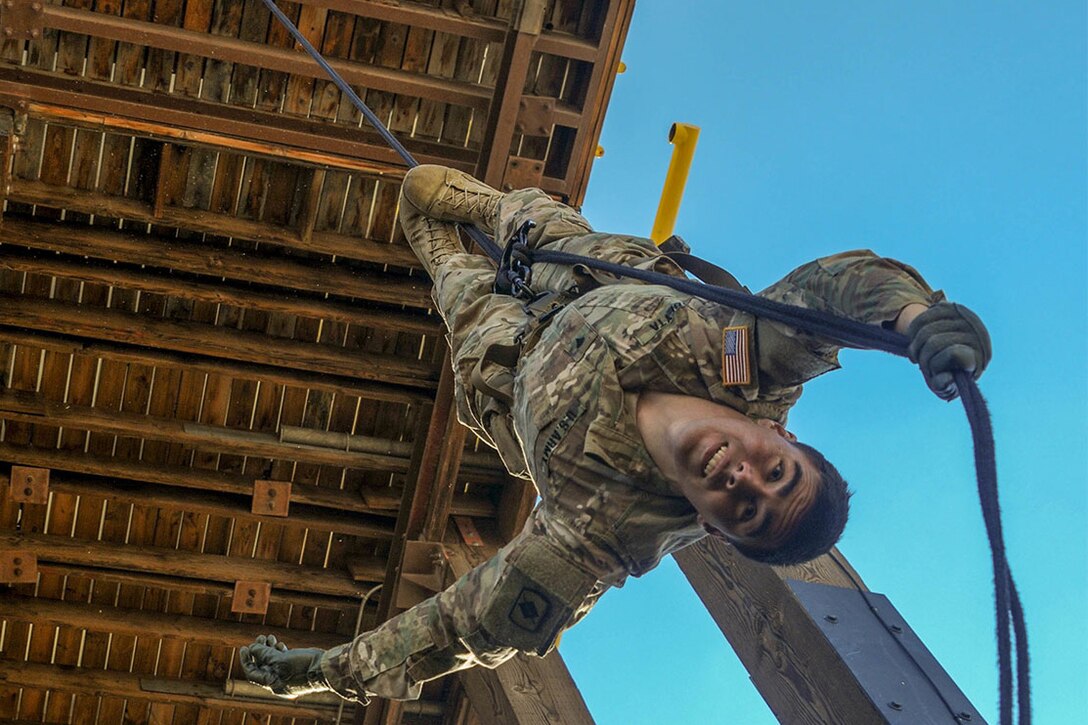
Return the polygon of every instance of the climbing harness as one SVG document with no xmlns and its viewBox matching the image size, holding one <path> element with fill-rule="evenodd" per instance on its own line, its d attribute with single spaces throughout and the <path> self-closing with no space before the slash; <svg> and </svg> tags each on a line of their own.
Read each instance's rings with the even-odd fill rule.
<svg viewBox="0 0 1088 725">
<path fill-rule="evenodd" d="M 754 296 L 742 288 L 731 275 L 722 283 L 707 284 L 564 252 L 530 249 L 525 239 L 532 222 L 521 225 L 503 249 L 474 225 L 461 225 L 466 233 L 498 267 L 495 289 L 539 306 L 545 295 L 534 295 L 531 289 L 531 267 L 534 262 L 576 265 L 653 284 L 659 284 L 765 318 L 794 326 L 849 347 L 880 350 L 908 358 L 908 337 L 892 330 Z M 994 576 L 999 677 L 999 703 L 1000 725 L 1013 725 L 1013 680 L 1010 623 L 1016 646 L 1016 694 L 1019 725 L 1031 724 L 1030 667 L 1026 626 L 1021 603 L 1006 556 L 999 507 L 993 434 L 987 406 L 973 378 L 962 370 L 953 374 L 972 432 L 979 496 L 990 547 Z M 274 0 L 262 0 L 266 6 L 409 167 L 418 166 L 418 162 L 275 4 Z M 714 266 L 691 256 L 705 268 Z M 958 713 L 952 712 L 955 722 L 963 720 Z M 551 303 L 549 313 L 557 309 Z M 682 268 L 692 269 L 681 261 Z"/>
</svg>

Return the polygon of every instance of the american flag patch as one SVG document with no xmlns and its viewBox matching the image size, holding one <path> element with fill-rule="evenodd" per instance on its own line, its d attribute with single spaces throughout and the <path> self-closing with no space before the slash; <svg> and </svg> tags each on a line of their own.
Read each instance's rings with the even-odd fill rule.
<svg viewBox="0 0 1088 725">
<path fill-rule="evenodd" d="M 723 328 L 722 339 L 722 375 L 723 385 L 727 386 L 748 385 L 751 381 L 749 350 L 749 328 L 745 326 Z"/>
</svg>

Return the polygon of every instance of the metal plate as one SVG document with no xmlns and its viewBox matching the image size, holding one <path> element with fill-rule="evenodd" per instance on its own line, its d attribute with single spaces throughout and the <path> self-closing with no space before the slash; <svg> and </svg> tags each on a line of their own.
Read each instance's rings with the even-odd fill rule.
<svg viewBox="0 0 1088 725">
<path fill-rule="evenodd" d="M 252 504 L 252 513 L 262 515 L 284 517 L 288 516 L 289 510 L 291 487 L 290 482 L 284 481 L 259 480 L 254 482 L 254 490 Z"/>
<path fill-rule="evenodd" d="M 503 178 L 503 191 L 511 191 L 517 189 L 539 187 L 543 178 L 544 168 L 544 162 L 536 159 L 513 156 L 509 158 Z"/>
<path fill-rule="evenodd" d="M 876 612 L 872 610 L 858 590 L 787 579 L 794 594 L 887 721 L 896 725 L 923 725 L 929 723 L 956 723 L 973 725 L 986 722 L 885 596 L 871 592 L 866 593 Z"/>
<path fill-rule="evenodd" d="M 10 550 L 0 552 L 0 582 L 7 584 L 36 584 L 38 573 L 36 555 L 25 550 Z"/>
<path fill-rule="evenodd" d="M 237 581 L 235 587 L 234 594 L 231 604 L 231 611 L 235 613 L 252 614 L 266 614 L 269 602 L 271 590 L 271 584 L 267 582 L 243 581 Z"/>
<path fill-rule="evenodd" d="M 23 466 L 12 466 L 10 480 L 10 494 L 13 501 L 23 503 L 46 504 L 49 499 L 49 469 Z"/>
</svg>

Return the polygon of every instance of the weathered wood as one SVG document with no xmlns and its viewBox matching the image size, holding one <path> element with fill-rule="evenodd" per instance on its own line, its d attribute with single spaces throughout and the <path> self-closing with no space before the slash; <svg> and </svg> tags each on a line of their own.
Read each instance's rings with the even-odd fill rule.
<svg viewBox="0 0 1088 725">
<path fill-rule="evenodd" d="M 140 571 L 194 579 L 233 583 L 238 580 L 270 582 L 276 588 L 341 596 L 360 596 L 366 590 L 366 580 L 357 582 L 343 569 L 325 569 L 229 556 L 184 552 L 171 549 L 119 544 L 103 541 L 83 541 L 60 536 L 11 533 L 0 535 L 0 550 L 23 550 L 30 548 L 37 554 L 39 561 Z M 368 580 L 376 584 L 384 573 L 381 567 L 373 567 Z"/>
<path fill-rule="evenodd" d="M 57 334 L 35 332 L 0 326 L 0 341 L 33 348 L 91 355 L 109 361 L 110 365 L 125 363 L 136 363 L 168 368 L 187 369 L 197 373 L 220 374 L 233 378 L 259 380 L 300 388 L 318 390 L 402 403 L 422 403 L 430 400 L 430 396 L 422 390 L 357 380 L 340 376 L 319 374 L 268 365 L 247 364 L 220 359 L 183 355 L 141 347 L 91 341 Z M 104 381 L 123 382 L 123 371 L 119 380 L 114 376 L 101 376 Z"/>
<path fill-rule="evenodd" d="M 191 231 L 245 239 L 250 242 L 270 242 L 277 245 L 322 254 L 401 267 L 416 267 L 419 262 L 410 249 L 364 238 L 331 232 L 317 232 L 312 235 L 308 244 L 303 244 L 296 231 L 271 224 L 234 217 L 229 214 L 176 207 L 163 207 L 161 217 L 156 217 L 150 207 L 134 199 L 81 192 L 65 187 L 17 180 L 13 183 L 10 198 L 14 201 L 82 212 L 99 216 L 172 226 Z"/>
<path fill-rule="evenodd" d="M 138 461 L 94 456 L 78 452 L 53 450 L 21 446 L 3 442 L 0 446 L 0 460 L 26 465 L 32 465 L 74 473 L 187 488 L 249 497 L 252 493 L 252 477 L 219 471 L 161 464 L 151 465 Z M 329 509 L 339 509 L 367 515 L 374 511 L 358 493 L 307 485 L 292 486 L 292 500 L 298 503 Z M 364 533 L 373 538 L 390 538 L 392 531 L 385 516 L 368 520 L 361 516 L 354 527 L 357 533 Z"/>
<path fill-rule="evenodd" d="M 311 296 L 300 293 L 286 294 L 222 282 L 214 283 L 182 278 L 175 274 L 155 272 L 146 268 L 125 267 L 107 262 L 63 256 L 48 252 L 23 252 L 17 247 L 9 247 L 0 252 L 0 269 L 37 272 L 73 280 L 79 280 L 185 299 L 250 308 L 261 311 L 301 316 L 375 328 L 431 335 L 442 333 L 442 324 L 439 316 L 391 309 L 369 309 L 361 305 L 336 301 L 326 296 Z"/>
<path fill-rule="evenodd" d="M 260 634 L 272 634 L 296 647 L 330 648 L 343 642 L 342 635 L 276 627 L 257 624 L 184 616 L 34 597 L 21 597 L 9 596 L 4 599 L 4 616 L 11 619 L 59 627 L 70 627 L 90 631 L 111 632 L 153 638 L 176 638 L 198 643 L 226 644 L 235 647 L 250 643 Z"/>
<path fill-rule="evenodd" d="M 353 351 L 322 344 L 314 344 L 285 339 L 271 339 L 261 334 L 196 323 L 168 321 L 134 313 L 33 299 L 15 295 L 0 295 L 0 325 L 18 326 L 48 332 L 70 334 L 83 337 L 256 363 L 270 363 L 276 366 L 410 386 L 424 386 L 438 376 L 432 366 L 414 361 Z"/>
<path fill-rule="evenodd" d="M 180 52 L 187 52 L 223 62 L 238 62 L 315 78 L 324 78 L 324 70 L 315 64 L 298 63 L 298 54 L 290 51 L 227 37 L 212 37 L 203 33 L 57 6 L 48 5 L 44 8 L 43 21 L 47 27 L 91 34 L 99 37 L 123 41 L 137 39 L 145 46 Z M 474 107 L 486 104 L 489 93 L 478 85 L 437 79 L 390 69 L 333 60 L 329 64 L 351 84 L 434 99 Z"/>
<path fill-rule="evenodd" d="M 0 686 L 51 689 L 91 694 L 108 693 L 115 696 L 145 701 L 194 704 L 216 708 L 254 710 L 264 713 L 289 717 L 334 719 L 338 710 L 337 706 L 318 706 L 284 700 L 231 697 L 224 694 L 222 685 L 199 681 L 159 678 L 106 670 L 92 670 L 84 668 L 65 668 L 25 661 L 17 668 L 0 668 Z M 130 715 L 134 704 L 130 702 Z"/>
<path fill-rule="evenodd" d="M 674 554 L 675 559 L 748 671 L 754 684 L 780 722 L 819 725 L 825 723 L 882 723 L 886 722 L 844 663 L 797 600 L 784 580 L 791 578 L 849 587 L 860 585 L 860 580 L 837 551 L 802 566 L 775 568 L 747 561 L 731 547 L 709 537 Z"/>
<path fill-rule="evenodd" d="M 612 0 L 609 4 L 601 32 L 601 42 L 594 64 L 588 72 L 589 77 L 585 84 L 584 107 L 585 111 L 575 126 L 577 130 L 570 142 L 572 152 L 566 175 L 565 187 L 569 195 L 569 204 L 580 206 L 585 194 L 592 163 L 603 126 L 605 113 L 615 80 L 616 72 L 634 9 L 634 0 Z"/>
<path fill-rule="evenodd" d="M 267 254 L 257 259 L 241 251 L 204 244 L 121 233 L 94 228 L 83 228 L 78 233 L 40 222 L 9 218 L 4 221 L 3 241 L 33 248 L 142 265 L 259 284 L 362 299 L 391 304 L 411 304 L 425 308 L 431 305 L 427 287 L 416 280 L 371 272 L 348 265 Z"/>
</svg>

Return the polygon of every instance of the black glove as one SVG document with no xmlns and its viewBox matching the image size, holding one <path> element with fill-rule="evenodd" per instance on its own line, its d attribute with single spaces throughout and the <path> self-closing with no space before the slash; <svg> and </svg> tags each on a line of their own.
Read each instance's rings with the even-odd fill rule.
<svg viewBox="0 0 1088 725">
<path fill-rule="evenodd" d="M 958 395 L 952 371 L 963 370 L 978 379 L 990 360 L 992 351 L 990 337 L 980 318 L 968 308 L 954 303 L 940 302 L 921 313 L 912 321 L 908 329 L 910 359 L 919 365 L 929 387 L 939 397 L 945 400 L 952 400 Z"/>
<path fill-rule="evenodd" d="M 274 693 L 283 697 L 292 698 L 307 694 L 332 690 L 321 668 L 321 660 L 325 651 L 317 648 L 302 648 L 290 650 L 273 635 L 262 635 L 257 637 L 254 643 L 240 649 L 239 654 L 244 674 L 251 681 L 269 689 Z"/>
</svg>

